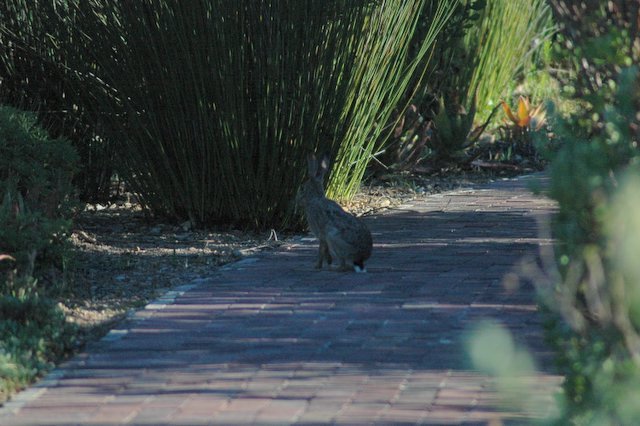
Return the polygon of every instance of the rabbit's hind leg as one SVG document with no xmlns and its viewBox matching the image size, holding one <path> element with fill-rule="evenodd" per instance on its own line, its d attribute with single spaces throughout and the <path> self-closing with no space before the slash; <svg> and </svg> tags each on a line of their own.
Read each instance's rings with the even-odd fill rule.
<svg viewBox="0 0 640 426">
<path fill-rule="evenodd" d="M 330 254 L 328 246 L 326 242 L 327 241 L 320 241 L 319 246 L 318 261 L 317 259 L 316 267 L 317 269 L 321 269 L 323 265 L 323 262 L 326 260 L 327 265 L 331 265 L 332 261 L 332 258 Z"/>
<path fill-rule="evenodd" d="M 340 266 L 337 269 L 337 271 L 342 272 L 351 272 L 353 271 L 353 267 L 347 261 L 347 259 L 342 258 L 340 262 Z"/>
</svg>

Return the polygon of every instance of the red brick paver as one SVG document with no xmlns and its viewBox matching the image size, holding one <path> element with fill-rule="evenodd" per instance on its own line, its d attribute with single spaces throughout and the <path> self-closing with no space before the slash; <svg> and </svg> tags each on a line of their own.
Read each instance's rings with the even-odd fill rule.
<svg viewBox="0 0 640 426">
<path fill-rule="evenodd" d="M 174 291 L 131 316 L 100 341 L 53 372 L 47 379 L 18 396 L 0 410 L 1 425 L 134 424 L 146 425 L 237 424 L 517 424 L 533 414 L 509 412 L 500 403 L 489 377 L 471 370 L 462 343 L 467 328 L 484 318 L 494 318 L 507 326 L 534 353 L 542 373 L 527 379 L 544 400 L 561 379 L 552 373 L 550 352 L 544 345 L 532 287 L 524 285 L 517 291 L 506 291 L 502 279 L 522 257 L 551 242 L 538 236 L 537 222 L 554 208 L 550 201 L 530 194 L 526 185 L 534 178 L 522 178 L 433 196 L 391 212 L 366 219 L 374 235 L 375 247 L 366 275 L 313 270 L 316 244 L 303 240 L 280 251 L 246 259 Z"/>
</svg>

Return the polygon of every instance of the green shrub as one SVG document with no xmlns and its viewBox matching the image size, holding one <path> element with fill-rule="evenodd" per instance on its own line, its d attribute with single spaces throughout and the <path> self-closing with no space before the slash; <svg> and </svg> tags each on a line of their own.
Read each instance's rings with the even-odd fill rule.
<svg viewBox="0 0 640 426">
<path fill-rule="evenodd" d="M 434 131 L 428 146 L 432 149 L 434 158 L 437 163 L 444 162 L 456 162 L 458 156 L 463 157 L 463 151 L 475 143 L 477 138 L 471 135 L 475 116 L 475 102 L 471 102 L 471 109 L 467 111 L 461 104 L 460 106 L 455 98 L 449 98 L 446 105 L 444 98 L 440 98 L 438 113 L 433 118 Z"/>
<path fill-rule="evenodd" d="M 0 105 L 0 237 L 0 403 L 12 393 L 30 383 L 52 366 L 54 362 L 70 351 L 74 343 L 74 328 L 66 323 L 63 313 L 49 297 L 58 285 L 53 272 L 61 269 L 66 251 L 65 245 L 71 224 L 70 219 L 76 206 L 71 179 L 76 166 L 77 154 L 65 139 L 52 139 L 37 125 L 35 115 Z M 50 280 L 54 276 L 54 282 L 45 282 L 45 276 Z"/>
<path fill-rule="evenodd" d="M 0 296 L 0 404 L 16 391 L 31 383 L 45 372 L 53 367 L 54 363 L 70 352 L 75 344 L 75 327 L 66 322 L 63 314 L 53 301 L 35 296 L 26 297 Z"/>
<path fill-rule="evenodd" d="M 79 100 L 80 95 L 87 96 L 88 87 L 79 87 L 69 84 L 69 79 L 74 78 L 74 70 L 70 68 L 68 52 L 79 47 L 70 25 L 76 18 L 70 5 L 74 0 L 8 0 L 0 2 L 0 103 L 36 113 L 40 123 L 53 138 L 63 137 L 71 141 L 82 159 L 74 179 L 74 185 L 78 188 L 80 198 L 84 201 L 103 201 L 110 196 L 110 185 L 115 163 L 113 156 L 114 146 L 101 136 L 100 114 L 83 105 Z M 66 20 L 55 19 L 62 13 L 66 14 Z"/>
<path fill-rule="evenodd" d="M 559 274 L 546 289 L 546 304 L 553 313 L 548 336 L 557 348 L 561 371 L 567 377 L 564 383 L 565 409 L 561 424 L 635 424 L 640 416 L 640 409 L 636 402 L 640 394 L 640 284 L 640 275 L 637 270 L 637 255 L 640 226 L 637 222 L 640 196 L 638 189 L 640 151 L 638 147 L 640 131 L 640 75 L 637 68 L 640 40 L 636 27 L 637 10 L 628 2 L 621 0 L 605 2 L 586 0 L 571 3 L 560 0 L 551 0 L 555 16 L 561 27 L 558 60 L 573 71 L 572 78 L 561 81 L 566 94 L 581 107 L 565 118 L 550 108 L 553 127 L 562 144 L 552 163 L 550 195 L 558 201 L 559 209 L 554 219 L 553 231 L 558 242 L 556 253 Z"/>
<path fill-rule="evenodd" d="M 51 139 L 46 131 L 38 126 L 35 115 L 4 106 L 0 106 L 0 192 L 4 194 L 8 192 L 20 194 L 29 208 L 40 210 L 49 218 L 69 217 L 75 204 L 72 197 L 73 189 L 71 183 L 71 178 L 77 166 L 77 153 L 65 139 Z"/>
<path fill-rule="evenodd" d="M 52 266 L 60 266 L 75 204 L 71 180 L 77 161 L 77 154 L 66 140 L 49 138 L 46 132 L 37 126 L 35 116 L 4 106 L 0 106 L 0 197 L 0 254 L 10 255 L 14 260 L 6 260 L 0 263 L 0 294 L 11 293 L 21 290 L 15 287 L 15 282 L 25 282 L 17 278 L 37 276 L 39 270 L 48 269 Z"/>
</svg>

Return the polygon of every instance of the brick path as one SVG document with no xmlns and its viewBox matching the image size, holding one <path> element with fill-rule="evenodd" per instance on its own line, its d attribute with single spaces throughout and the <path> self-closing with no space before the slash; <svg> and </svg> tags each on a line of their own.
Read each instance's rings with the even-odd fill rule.
<svg viewBox="0 0 640 426">
<path fill-rule="evenodd" d="M 535 221 L 552 210 L 552 202 L 530 194 L 526 184 L 533 178 L 523 178 L 435 196 L 389 213 L 367 219 L 376 242 L 366 275 L 313 270 L 316 244 L 303 240 L 285 249 L 247 259 L 213 273 L 210 277 L 177 289 L 133 315 L 101 340 L 0 409 L 0 425 L 122 424 L 208 424 L 481 424 L 520 423 L 524 413 L 508 413 L 499 407 L 490 378 L 471 370 L 463 349 L 463 331 L 482 318 L 497 318 L 533 351 L 543 372 L 530 379 L 547 392 L 560 382 L 550 366 L 552 358 L 542 342 L 540 322 L 533 301 L 533 289 L 525 285 L 515 292 L 506 291 L 501 280 L 523 256 L 550 242 L 539 238 Z"/>
</svg>

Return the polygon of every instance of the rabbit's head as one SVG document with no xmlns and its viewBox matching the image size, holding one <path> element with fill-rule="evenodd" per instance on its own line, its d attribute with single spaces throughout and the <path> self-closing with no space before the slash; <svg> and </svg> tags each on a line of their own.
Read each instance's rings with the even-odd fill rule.
<svg viewBox="0 0 640 426">
<path fill-rule="evenodd" d="M 307 159 L 308 163 L 308 178 L 303 184 L 298 195 L 299 198 L 303 203 L 314 198 L 325 198 L 324 185 L 323 187 L 324 178 L 329 168 L 329 158 L 325 153 L 319 161 L 314 154 L 310 154 Z"/>
</svg>

